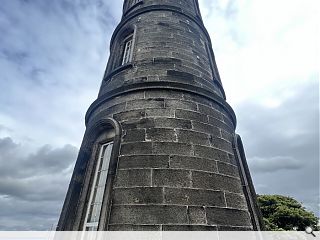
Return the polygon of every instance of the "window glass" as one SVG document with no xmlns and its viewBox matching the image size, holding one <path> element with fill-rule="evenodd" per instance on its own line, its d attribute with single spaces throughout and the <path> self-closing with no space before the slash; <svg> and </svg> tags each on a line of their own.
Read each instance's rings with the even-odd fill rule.
<svg viewBox="0 0 320 240">
<path fill-rule="evenodd" d="M 132 56 L 133 40 L 133 36 L 132 34 L 126 38 L 124 42 L 124 48 L 122 61 L 122 65 L 126 64 L 130 62 L 131 62 Z"/>
<path fill-rule="evenodd" d="M 95 231 L 97 230 L 101 213 L 102 204 L 104 193 L 107 177 L 109 166 L 111 155 L 113 145 L 113 141 L 108 143 L 101 146 L 97 165 L 94 177 L 93 187 L 91 191 L 87 214 L 84 226 L 85 231 Z"/>
</svg>

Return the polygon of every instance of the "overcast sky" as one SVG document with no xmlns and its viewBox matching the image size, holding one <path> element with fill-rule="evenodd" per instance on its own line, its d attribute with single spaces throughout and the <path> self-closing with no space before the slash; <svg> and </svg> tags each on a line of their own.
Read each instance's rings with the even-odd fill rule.
<svg viewBox="0 0 320 240">
<path fill-rule="evenodd" d="M 0 230 L 50 230 L 56 225 L 84 131 L 84 116 L 88 107 L 96 98 L 109 53 L 108 46 L 111 35 L 121 16 L 122 0 L 1 0 L 0 9 L 0 221 Z M 237 132 L 242 136 L 257 193 L 280 194 L 294 197 L 319 216 L 319 80 L 317 60 L 316 18 L 317 0 L 199 0 L 204 21 L 211 36 L 217 62 L 228 100 L 237 114 L 238 124 Z"/>
</svg>

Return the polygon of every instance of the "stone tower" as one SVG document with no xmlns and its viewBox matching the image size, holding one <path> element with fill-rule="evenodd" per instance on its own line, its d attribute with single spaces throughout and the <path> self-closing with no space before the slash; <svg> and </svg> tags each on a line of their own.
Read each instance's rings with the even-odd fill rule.
<svg viewBox="0 0 320 240">
<path fill-rule="evenodd" d="M 236 118 L 232 109 L 227 103 L 215 60 L 210 38 L 203 24 L 197 0 L 125 0 L 122 20 L 115 30 L 110 43 L 110 56 L 97 100 L 88 109 L 86 117 L 86 130 L 59 222 L 57 230 L 204 230 L 261 230 L 261 222 L 254 189 L 248 169 L 240 137 L 235 134 Z"/>
</svg>

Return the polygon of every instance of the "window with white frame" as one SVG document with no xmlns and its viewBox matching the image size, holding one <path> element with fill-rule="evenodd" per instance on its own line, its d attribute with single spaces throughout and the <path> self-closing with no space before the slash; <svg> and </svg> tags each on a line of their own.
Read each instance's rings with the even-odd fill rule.
<svg viewBox="0 0 320 240">
<path fill-rule="evenodd" d="M 107 179 L 112 150 L 113 146 L 113 142 L 109 142 L 102 145 L 100 149 L 99 156 L 96 167 L 94 177 L 93 183 L 91 191 L 85 220 L 84 225 L 84 231 L 97 231 L 98 229 L 99 221 L 101 213 L 103 198 L 105 190 Z"/>
<path fill-rule="evenodd" d="M 132 58 L 133 50 L 133 34 L 130 34 L 129 36 L 125 38 L 124 43 L 124 48 L 122 58 L 122 63 L 121 65 L 127 64 L 127 63 L 131 62 Z"/>
</svg>

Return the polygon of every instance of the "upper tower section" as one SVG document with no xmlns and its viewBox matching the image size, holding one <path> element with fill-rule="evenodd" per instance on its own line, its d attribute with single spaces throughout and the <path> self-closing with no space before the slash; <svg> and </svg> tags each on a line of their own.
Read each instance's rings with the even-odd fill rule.
<svg viewBox="0 0 320 240">
<path fill-rule="evenodd" d="M 154 88 L 160 89 L 162 88 L 184 90 L 216 98 L 218 102 L 225 103 L 225 94 L 219 74 L 211 44 L 211 39 L 202 21 L 198 3 L 198 0 L 124 0 L 122 20 L 113 33 L 110 44 L 110 56 L 97 100 L 89 109 L 87 117 L 102 102 L 105 97 L 116 96 L 132 91 Z"/>
<path fill-rule="evenodd" d="M 143 7 L 150 6 L 157 8 L 157 6 L 167 6 L 174 7 L 178 9 L 180 9 L 184 12 L 200 19 L 201 19 L 201 15 L 199 7 L 198 0 L 126 0 L 124 1 L 123 10 L 123 18 L 135 11 L 138 10 Z"/>
</svg>

